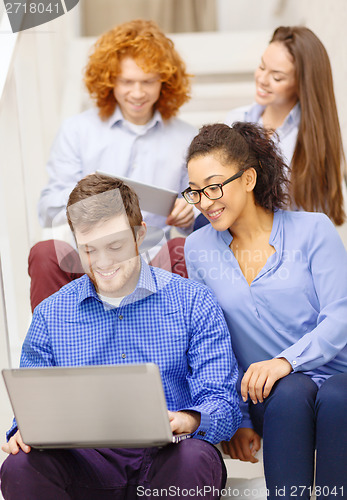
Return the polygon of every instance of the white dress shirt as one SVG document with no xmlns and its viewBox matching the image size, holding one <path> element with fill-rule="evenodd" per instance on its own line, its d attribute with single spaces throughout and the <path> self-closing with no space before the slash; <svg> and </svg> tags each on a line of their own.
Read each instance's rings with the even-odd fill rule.
<svg viewBox="0 0 347 500">
<path fill-rule="evenodd" d="M 179 192 L 183 191 L 188 186 L 188 179 L 185 161 L 186 150 L 197 131 L 194 127 L 176 118 L 164 121 L 157 110 L 152 119 L 144 127 L 135 127 L 124 119 L 118 106 L 114 113 L 108 120 L 102 121 L 98 115 L 98 109 L 93 108 L 65 120 L 53 144 L 47 166 L 49 181 L 46 187 L 42 191 L 38 206 L 39 219 L 42 226 L 47 227 L 66 222 L 65 210 L 69 195 L 79 180 L 88 174 L 100 170 Z M 143 213 L 147 225 L 167 231 L 169 227 L 165 225 L 165 217 L 150 213 Z"/>
</svg>

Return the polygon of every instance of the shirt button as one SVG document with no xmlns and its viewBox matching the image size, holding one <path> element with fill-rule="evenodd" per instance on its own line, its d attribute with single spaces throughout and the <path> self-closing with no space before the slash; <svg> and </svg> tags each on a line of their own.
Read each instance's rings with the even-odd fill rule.
<svg viewBox="0 0 347 500">
<path fill-rule="evenodd" d="M 123 360 L 125 357 L 126 359 L 126 354 L 124 352 L 122 355 Z"/>
<path fill-rule="evenodd" d="M 294 365 L 298 364 L 297 363 L 295 360 L 291 363 Z"/>
<path fill-rule="evenodd" d="M 123 315 L 119 315 L 119 319 L 122 320 L 123 319 Z"/>
</svg>

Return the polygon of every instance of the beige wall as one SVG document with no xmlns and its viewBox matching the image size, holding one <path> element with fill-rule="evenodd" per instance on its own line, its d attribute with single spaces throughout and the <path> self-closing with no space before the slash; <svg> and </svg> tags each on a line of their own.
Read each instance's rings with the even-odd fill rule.
<svg viewBox="0 0 347 500">
<path fill-rule="evenodd" d="M 86 36 L 96 36 L 118 24 L 124 22 L 137 18 L 152 19 L 166 32 L 183 32 L 206 31 L 214 30 L 216 27 L 216 0 L 96 0 L 82 0 L 80 3 L 81 7 L 82 33 Z"/>
</svg>

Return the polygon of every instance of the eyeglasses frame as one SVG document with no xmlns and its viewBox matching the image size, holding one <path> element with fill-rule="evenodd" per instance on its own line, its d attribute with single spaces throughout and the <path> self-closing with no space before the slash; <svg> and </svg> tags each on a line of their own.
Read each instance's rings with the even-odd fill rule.
<svg viewBox="0 0 347 500">
<path fill-rule="evenodd" d="M 251 167 L 246 167 L 227 179 L 222 183 L 214 183 L 205 187 L 201 189 L 193 189 L 189 187 L 184 190 L 181 194 L 183 196 L 187 203 L 196 205 L 197 204 L 201 202 L 201 194 L 204 194 L 208 199 L 212 200 L 216 200 L 222 198 L 224 194 L 223 191 L 223 186 L 241 177 L 246 170 Z M 209 188 L 212 186 L 217 186 L 220 188 L 222 195 L 217 198 L 211 198 L 205 193 L 205 189 Z M 196 202 L 190 201 L 189 202 L 185 196 L 186 193 L 190 192 L 193 191 L 199 193 L 200 199 Z"/>
</svg>

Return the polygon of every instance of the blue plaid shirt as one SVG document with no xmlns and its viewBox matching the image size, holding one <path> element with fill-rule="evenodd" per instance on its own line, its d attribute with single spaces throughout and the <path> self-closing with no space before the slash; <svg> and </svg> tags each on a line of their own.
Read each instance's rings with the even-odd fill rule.
<svg viewBox="0 0 347 500">
<path fill-rule="evenodd" d="M 173 411 L 184 410 L 195 410 L 201 413 L 201 424 L 193 436 L 214 443 L 229 439 L 237 429 L 241 420 L 238 397 L 235 387 L 237 376 L 237 368 L 231 346 L 230 336 L 222 311 L 211 291 L 205 286 L 149 266 L 142 261 L 139 281 L 133 293 L 122 300 L 119 307 L 112 307 L 100 300 L 90 279 L 85 275 L 67 285 L 39 305 L 34 312 L 31 325 L 22 348 L 21 367 L 72 366 L 155 362 L 159 366 L 168 408 Z M 7 435 L 7 439 L 17 431 L 15 420 Z"/>
</svg>

